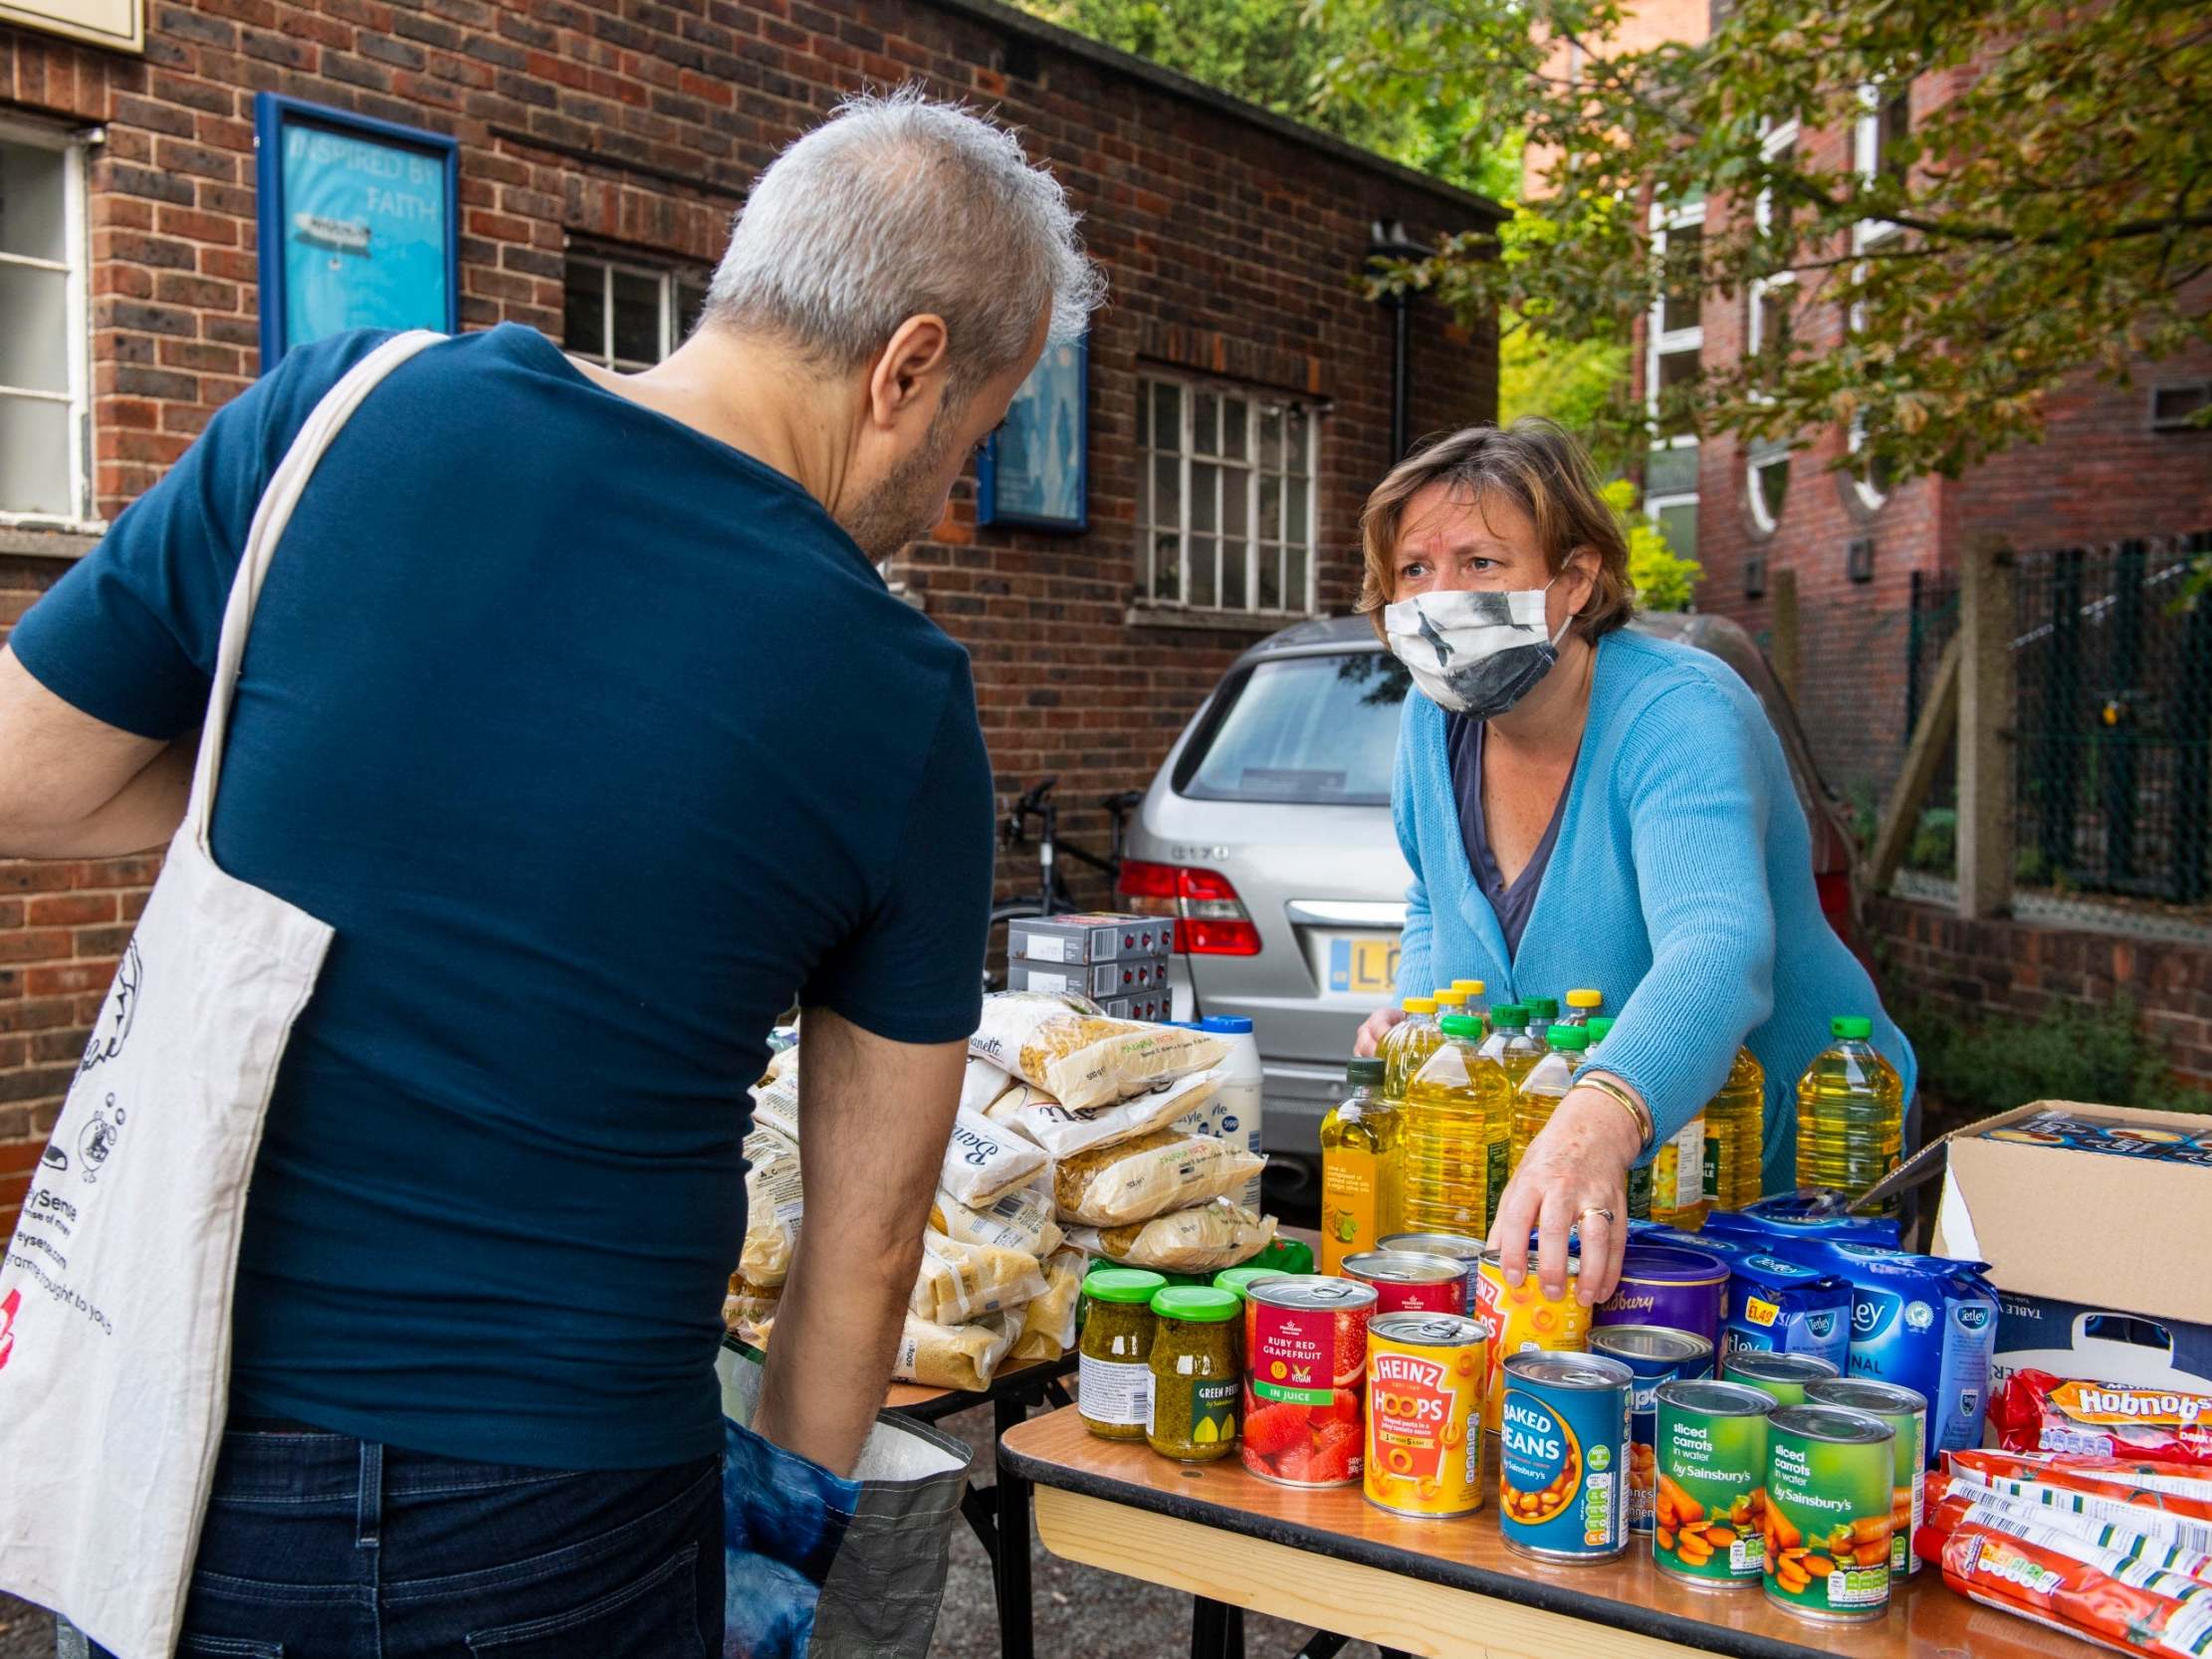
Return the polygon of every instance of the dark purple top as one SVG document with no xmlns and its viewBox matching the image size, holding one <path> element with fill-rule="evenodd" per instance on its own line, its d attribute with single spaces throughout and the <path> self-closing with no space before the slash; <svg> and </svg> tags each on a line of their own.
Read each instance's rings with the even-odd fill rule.
<svg viewBox="0 0 2212 1659">
<path fill-rule="evenodd" d="M 1446 714 L 1444 735 L 1462 834 L 1475 882 L 1497 916 L 1509 956 L 1516 954 L 1557 838 L 1568 791 L 1563 789 L 1542 837 L 1524 868 L 1510 886 L 1504 883 L 1489 840 L 1482 803 L 1481 770 L 1485 725 L 1460 714 Z"/>
</svg>

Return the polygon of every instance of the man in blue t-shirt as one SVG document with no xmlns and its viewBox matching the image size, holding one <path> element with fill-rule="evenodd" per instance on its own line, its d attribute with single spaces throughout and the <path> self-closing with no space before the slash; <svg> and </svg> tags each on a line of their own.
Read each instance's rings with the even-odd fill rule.
<svg viewBox="0 0 2212 1659">
<path fill-rule="evenodd" d="M 994 797 L 966 653 L 883 584 L 875 564 L 936 522 L 970 451 L 995 428 L 1048 339 L 1071 338 L 1101 296 L 1060 187 L 995 125 L 911 94 L 856 102 L 794 144 L 753 186 L 697 332 L 658 368 L 627 376 L 572 362 L 538 333 L 512 325 L 430 346 L 372 391 L 320 463 L 273 562 L 245 653 L 212 830 L 219 865 L 334 926 L 335 939 L 282 1065 L 244 1222 L 227 1435 L 186 1614 L 186 1650 L 320 1654 L 720 1655 L 723 1606 L 719 1306 L 745 1230 L 741 1143 L 775 1016 L 801 1002 L 805 1227 L 782 1299 L 756 1428 L 787 1449 L 846 1472 L 881 1402 L 976 1016 L 992 877 Z M 215 417 L 196 445 L 21 622 L 0 662 L 0 856 L 95 858 L 161 845 L 179 823 L 224 606 L 258 498 L 312 408 L 379 336 L 349 333 L 299 349 Z"/>
</svg>

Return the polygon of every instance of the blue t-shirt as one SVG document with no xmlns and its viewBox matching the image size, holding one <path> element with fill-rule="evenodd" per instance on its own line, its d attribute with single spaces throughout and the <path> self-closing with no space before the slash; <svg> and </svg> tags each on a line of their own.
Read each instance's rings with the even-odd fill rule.
<svg viewBox="0 0 2212 1659">
<path fill-rule="evenodd" d="M 232 1407 L 453 1457 L 558 1467 L 650 1467 L 715 1453 L 723 1443 L 713 1369 L 722 1298 L 745 1231 L 741 1147 L 772 1022 L 798 997 L 903 1043 L 958 1041 L 976 1025 L 994 847 L 992 784 L 966 652 L 886 587 L 864 554 L 795 482 L 701 433 L 594 386 L 537 332 L 511 324 L 430 347 L 371 392 L 324 458 L 273 560 L 246 651 L 212 832 L 220 865 L 333 925 L 336 938 L 284 1061 L 247 1206 L 236 1316 Z M 19 624 L 11 644 L 30 674 L 81 711 L 131 732 L 171 738 L 201 722 L 225 599 L 261 489 L 318 398 L 382 336 L 355 332 L 301 349 L 218 414 L 192 449 Z"/>
</svg>

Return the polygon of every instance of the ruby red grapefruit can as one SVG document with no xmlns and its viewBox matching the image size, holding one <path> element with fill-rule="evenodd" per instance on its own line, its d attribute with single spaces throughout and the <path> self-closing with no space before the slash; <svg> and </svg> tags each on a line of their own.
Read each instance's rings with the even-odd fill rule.
<svg viewBox="0 0 2212 1659">
<path fill-rule="evenodd" d="M 1465 1314 L 1465 1266 L 1459 1261 L 1446 1255 L 1395 1250 L 1377 1250 L 1345 1257 L 1339 1270 L 1344 1277 L 1371 1285 L 1378 1294 L 1377 1314 L 1405 1313 Z"/>
<path fill-rule="evenodd" d="M 1370 1319 L 1378 1310 L 1377 1287 L 1357 1279 L 1303 1274 L 1255 1281 L 1246 1288 L 1247 1344 L 1240 1456 L 1246 1471 L 1264 1480 L 1295 1487 L 1329 1487 L 1353 1484 L 1362 1479 L 1365 1393 Z"/>
</svg>

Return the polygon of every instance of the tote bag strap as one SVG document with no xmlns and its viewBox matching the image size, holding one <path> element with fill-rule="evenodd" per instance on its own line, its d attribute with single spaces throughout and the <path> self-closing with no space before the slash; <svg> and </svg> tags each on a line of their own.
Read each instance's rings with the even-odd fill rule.
<svg viewBox="0 0 2212 1659">
<path fill-rule="evenodd" d="M 187 815 L 195 843 L 211 857 L 209 831 L 231 706 L 256 604 L 274 553 L 307 483 L 331 442 L 369 391 L 398 365 L 447 336 L 428 330 L 411 330 L 396 335 L 371 350 L 324 395 L 303 425 L 260 498 L 225 610 L 206 717 L 203 725 Z"/>
</svg>

